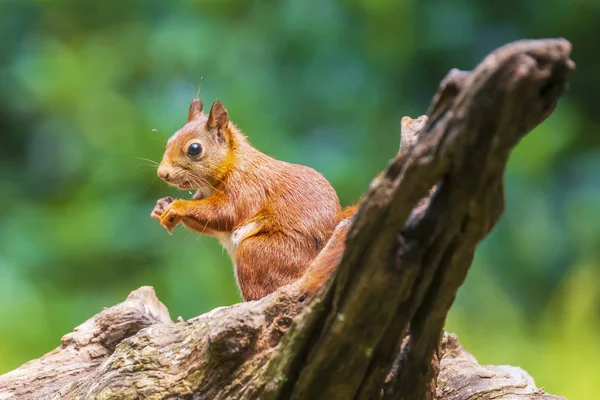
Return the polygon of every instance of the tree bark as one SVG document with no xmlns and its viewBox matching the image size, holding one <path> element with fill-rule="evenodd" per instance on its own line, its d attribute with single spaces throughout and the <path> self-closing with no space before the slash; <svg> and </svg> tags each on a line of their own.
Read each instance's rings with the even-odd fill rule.
<svg viewBox="0 0 600 400">
<path fill-rule="evenodd" d="M 472 72 L 452 70 L 442 82 L 425 117 L 402 119 L 402 145 L 397 156 L 371 184 L 349 229 L 344 254 L 334 275 L 313 298 L 306 298 L 294 283 L 260 300 L 217 309 L 190 320 L 174 323 L 150 287 L 136 290 L 124 302 L 100 313 L 64 337 L 59 348 L 0 377 L 0 399 L 405 399 L 559 399 L 537 388 L 529 374 L 516 367 L 481 366 L 460 346 L 456 337 L 443 331 L 446 316 L 469 269 L 476 246 L 493 228 L 504 208 L 503 173 L 510 151 L 521 138 L 550 115 L 566 86 L 568 73 L 573 69 L 568 41 L 561 39 L 518 41 L 492 52 Z"/>
</svg>

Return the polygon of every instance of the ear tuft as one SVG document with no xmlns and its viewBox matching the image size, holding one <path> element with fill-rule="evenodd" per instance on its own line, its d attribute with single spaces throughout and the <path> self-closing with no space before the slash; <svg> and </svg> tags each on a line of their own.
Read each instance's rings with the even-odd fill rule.
<svg viewBox="0 0 600 400">
<path fill-rule="evenodd" d="M 223 104 L 219 101 L 215 101 L 212 106 L 209 115 L 207 122 L 207 127 L 214 129 L 221 129 L 225 127 L 229 121 L 228 115 L 226 110 Z"/>
<path fill-rule="evenodd" d="M 203 115 L 203 102 L 197 96 L 191 103 L 188 112 L 188 122 L 190 122 L 199 118 Z"/>
</svg>

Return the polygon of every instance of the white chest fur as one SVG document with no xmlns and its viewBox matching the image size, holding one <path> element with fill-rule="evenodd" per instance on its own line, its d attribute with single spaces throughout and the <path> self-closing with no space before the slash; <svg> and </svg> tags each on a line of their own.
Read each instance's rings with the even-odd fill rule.
<svg viewBox="0 0 600 400">
<path fill-rule="evenodd" d="M 216 233 L 215 237 L 220 241 L 222 245 L 227 251 L 232 261 L 234 269 L 234 273 L 238 288 L 240 287 L 238 277 L 237 268 L 237 264 L 235 256 L 238 248 L 240 244 L 244 239 L 250 235 L 255 232 L 258 225 L 256 222 L 251 222 L 241 226 L 230 234 L 227 232 Z"/>
<path fill-rule="evenodd" d="M 222 245 L 227 251 L 235 266 L 236 263 L 235 255 L 240 244 L 245 238 L 254 233 L 258 226 L 256 222 L 250 222 L 241 226 L 235 230 L 230 234 L 227 232 L 222 232 L 215 235 Z"/>
</svg>

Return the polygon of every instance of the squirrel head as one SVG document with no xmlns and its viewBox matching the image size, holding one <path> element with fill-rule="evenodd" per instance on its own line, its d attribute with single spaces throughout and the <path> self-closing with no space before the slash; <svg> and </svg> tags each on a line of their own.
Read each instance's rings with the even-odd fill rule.
<svg viewBox="0 0 600 400">
<path fill-rule="evenodd" d="M 167 143 L 165 151 L 157 171 L 158 176 L 166 182 L 183 190 L 195 190 L 194 199 L 207 197 L 223 180 L 233 165 L 233 149 L 235 145 L 235 139 L 226 109 L 221 102 L 215 100 L 207 117 L 204 113 L 202 100 L 195 98 L 189 107 L 187 123 L 171 136 Z"/>
</svg>

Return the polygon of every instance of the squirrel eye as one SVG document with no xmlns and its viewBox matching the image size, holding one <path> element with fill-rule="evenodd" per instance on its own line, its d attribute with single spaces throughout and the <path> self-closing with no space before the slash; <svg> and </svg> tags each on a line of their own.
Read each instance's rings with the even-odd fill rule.
<svg viewBox="0 0 600 400">
<path fill-rule="evenodd" d="M 201 145 L 197 143 L 193 143 L 188 147 L 187 154 L 190 157 L 196 157 L 201 154 L 202 149 Z"/>
</svg>

